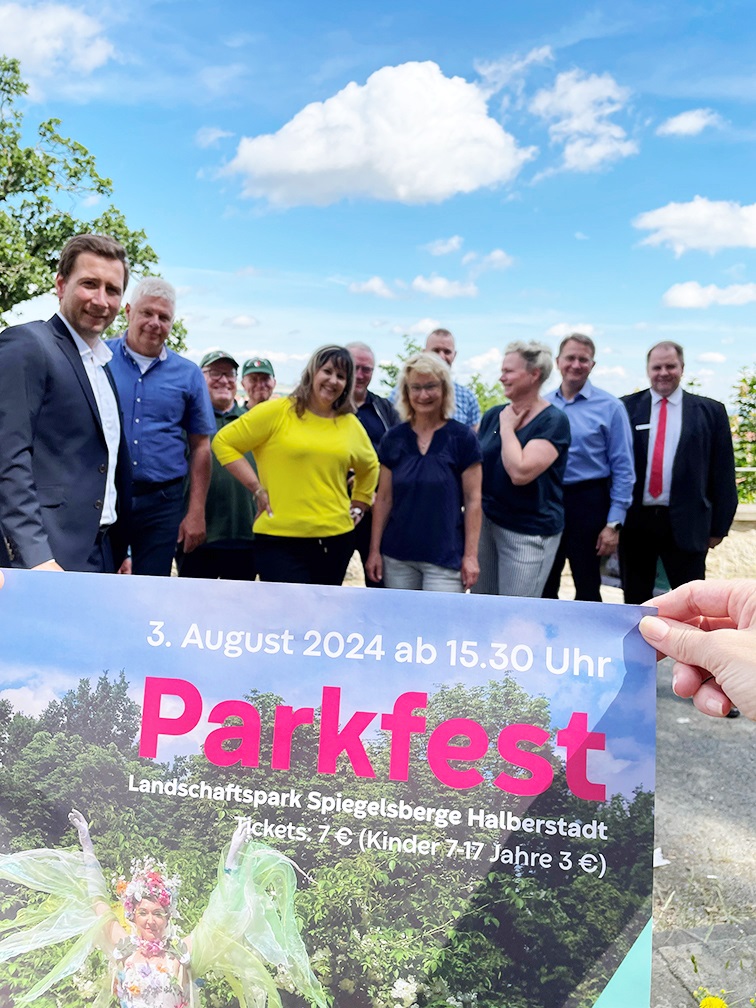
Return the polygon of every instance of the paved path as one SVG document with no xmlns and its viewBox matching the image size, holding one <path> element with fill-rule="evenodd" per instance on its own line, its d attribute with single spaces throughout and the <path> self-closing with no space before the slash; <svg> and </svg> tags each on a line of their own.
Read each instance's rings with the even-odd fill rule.
<svg viewBox="0 0 756 1008">
<path fill-rule="evenodd" d="M 718 995 L 724 987 L 729 1006 L 748 1006 L 756 990 L 756 724 L 746 719 L 712 719 L 698 713 L 690 704 L 675 697 L 670 688 L 671 661 L 660 663 L 657 684 L 658 749 L 657 764 L 656 843 L 668 864 L 654 869 L 654 947 L 652 1008 L 690 1008 L 698 1003 L 691 993 L 701 985 Z"/>
</svg>

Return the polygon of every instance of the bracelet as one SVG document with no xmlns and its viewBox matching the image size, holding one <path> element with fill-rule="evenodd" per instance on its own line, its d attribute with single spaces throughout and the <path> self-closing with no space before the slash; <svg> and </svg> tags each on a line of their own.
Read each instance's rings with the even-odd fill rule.
<svg viewBox="0 0 756 1008">
<path fill-rule="evenodd" d="M 253 492 L 253 494 L 256 498 L 261 492 L 266 492 L 264 486 L 260 485 L 257 490 Z"/>
</svg>

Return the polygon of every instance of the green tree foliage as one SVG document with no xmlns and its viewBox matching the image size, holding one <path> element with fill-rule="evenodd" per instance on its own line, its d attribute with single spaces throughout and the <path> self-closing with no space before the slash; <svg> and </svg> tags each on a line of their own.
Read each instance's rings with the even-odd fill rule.
<svg viewBox="0 0 756 1008">
<path fill-rule="evenodd" d="M 734 386 L 736 411 L 733 424 L 735 459 L 736 467 L 756 469 L 756 365 L 749 367 L 743 367 L 740 372 L 738 383 Z M 756 471 L 737 473 L 737 479 L 739 500 L 744 503 L 756 503 Z"/>
<path fill-rule="evenodd" d="M 128 683 L 122 670 L 112 681 L 106 672 L 101 675 L 93 690 L 88 679 L 81 679 L 76 690 L 68 690 L 60 701 L 51 701 L 40 716 L 38 728 L 51 733 L 63 732 L 77 735 L 88 742 L 104 745 L 112 743 L 124 754 L 134 754 L 134 742 L 140 723 L 140 708 L 128 695 Z"/>
<path fill-rule="evenodd" d="M 23 141 L 24 117 L 20 104 L 29 89 L 20 74 L 19 61 L 0 56 L 0 319 L 17 305 L 37 295 L 51 291 L 59 254 L 65 242 L 75 234 L 89 231 L 108 234 L 123 243 L 136 274 L 147 272 L 157 263 L 157 256 L 149 245 L 144 231 L 129 228 L 122 213 L 112 206 L 94 220 L 84 221 L 74 216 L 75 208 L 87 197 L 111 196 L 112 182 L 97 172 L 94 156 L 80 143 L 61 134 L 59 119 L 49 119 L 37 125 L 35 142 L 27 147 Z"/>
<path fill-rule="evenodd" d="M 470 379 L 467 385 L 476 397 L 482 414 L 494 406 L 500 405 L 506 402 L 506 396 L 504 395 L 502 386 L 498 379 L 487 385 L 478 373 L 474 373 Z"/>
<path fill-rule="evenodd" d="M 402 338 L 402 351 L 397 354 L 397 362 L 383 363 L 379 363 L 379 368 L 382 373 L 381 375 L 382 391 L 386 391 L 390 392 L 396 386 L 401 368 L 405 360 L 414 354 L 422 350 L 422 346 L 412 337 L 405 334 Z"/>
</svg>

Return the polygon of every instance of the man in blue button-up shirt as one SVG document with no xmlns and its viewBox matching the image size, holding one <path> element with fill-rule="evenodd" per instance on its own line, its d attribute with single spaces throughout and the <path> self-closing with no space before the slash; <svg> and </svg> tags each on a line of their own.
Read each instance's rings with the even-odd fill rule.
<svg viewBox="0 0 756 1008">
<path fill-rule="evenodd" d="M 620 529 L 631 501 L 635 477 L 631 431 L 626 411 L 618 398 L 590 384 L 589 376 L 595 364 L 595 345 L 588 336 L 573 333 L 562 341 L 556 363 L 563 380 L 559 387 L 544 397 L 564 412 L 570 421 L 571 438 L 564 486 L 565 527 L 557 556 L 543 592 L 544 597 L 557 599 L 564 560 L 569 559 L 577 600 L 600 601 L 600 559 L 617 551 Z"/>
<path fill-rule="evenodd" d="M 107 341 L 113 355 L 110 368 L 114 377 L 124 414 L 124 427 L 132 461 L 133 493 L 132 573 L 168 576 L 178 542 L 187 554 L 205 540 L 205 504 L 211 471 L 210 438 L 217 430 L 206 384 L 198 366 L 165 347 L 175 313 L 175 289 L 161 278 L 147 277 L 138 284 L 126 309 L 129 326 L 126 335 Z M 188 471 L 190 484 L 189 501 L 185 511 L 183 485 Z"/>
</svg>

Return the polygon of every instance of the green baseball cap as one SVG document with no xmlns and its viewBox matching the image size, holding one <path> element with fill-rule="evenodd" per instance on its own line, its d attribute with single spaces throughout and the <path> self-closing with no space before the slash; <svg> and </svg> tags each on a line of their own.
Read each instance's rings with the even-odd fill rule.
<svg viewBox="0 0 756 1008">
<path fill-rule="evenodd" d="M 244 363 L 241 375 L 242 378 L 249 374 L 258 373 L 275 377 L 275 372 L 269 360 L 258 357 L 253 357 L 246 360 Z"/>
<path fill-rule="evenodd" d="M 203 369 L 208 366 L 221 360 L 228 360 L 238 370 L 239 365 L 232 355 L 222 350 L 214 350 L 205 354 L 201 360 L 200 365 L 200 369 Z"/>
</svg>

